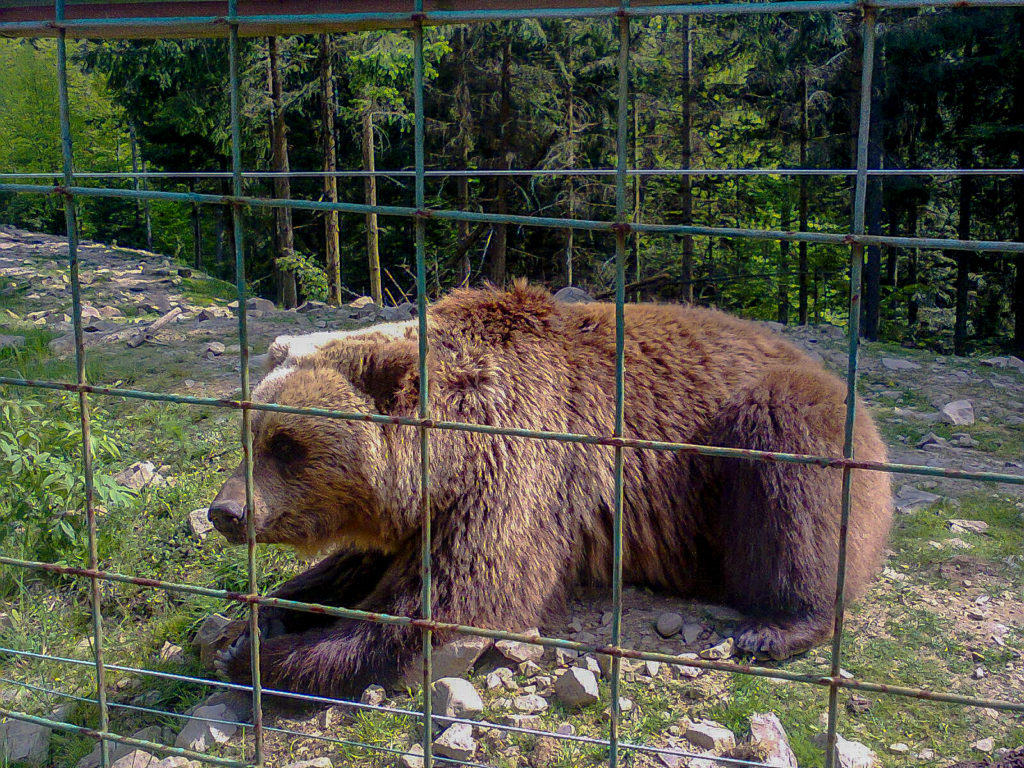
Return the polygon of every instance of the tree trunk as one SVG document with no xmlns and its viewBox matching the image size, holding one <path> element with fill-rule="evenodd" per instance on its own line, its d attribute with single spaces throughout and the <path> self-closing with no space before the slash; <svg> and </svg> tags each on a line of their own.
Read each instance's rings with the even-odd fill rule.
<svg viewBox="0 0 1024 768">
<path fill-rule="evenodd" d="M 507 35 L 504 40 L 500 82 L 500 108 L 499 117 L 501 136 L 498 166 L 504 169 L 510 169 L 510 152 L 512 133 L 511 84 L 511 39 Z M 491 281 L 498 287 L 502 287 L 506 282 L 507 223 L 497 223 L 489 251 L 489 273 Z M 498 177 L 497 188 L 496 213 L 503 216 L 509 213 L 509 178 L 505 175 Z"/>
<path fill-rule="evenodd" d="M 575 166 L 575 112 L 573 100 L 571 82 L 566 81 L 567 125 L 568 151 L 566 162 L 571 169 Z M 571 227 L 567 229 L 564 262 L 564 277 L 566 286 L 573 285 L 573 256 L 575 230 Z M 576 218 L 575 179 L 571 176 L 567 176 L 568 192 L 568 215 L 570 219 Z"/>
<path fill-rule="evenodd" d="M 285 121 L 283 110 L 283 97 L 279 53 L 276 37 L 268 37 L 268 64 L 272 109 L 272 146 L 273 170 L 278 173 L 285 174 L 289 172 L 289 164 Z M 275 208 L 275 218 L 278 241 L 278 258 L 291 259 L 294 255 L 294 232 L 292 222 L 292 212 L 290 208 Z M 286 308 L 294 308 L 297 303 L 297 291 L 294 270 L 280 267 L 277 271 L 279 282 L 279 299 Z M 279 176 L 274 178 L 274 194 L 277 199 L 290 199 L 290 182 L 288 176 Z"/>
<path fill-rule="evenodd" d="M 331 34 L 323 34 L 320 38 L 320 62 L 319 73 L 321 93 L 321 125 L 323 156 L 323 193 L 325 201 L 336 204 L 338 200 L 337 178 L 333 174 L 337 168 L 335 125 L 333 67 L 334 48 Z M 336 210 L 327 211 L 324 218 L 325 234 L 325 257 L 327 269 L 328 295 L 328 302 L 335 305 L 341 305 L 341 278 L 339 216 Z"/>
<path fill-rule="evenodd" d="M 788 324 L 790 311 L 789 294 L 789 262 L 790 242 L 782 239 L 779 243 L 779 259 L 777 281 L 777 321 L 782 324 Z M 781 218 L 781 226 L 783 231 L 789 231 L 791 224 L 791 210 L 787 201 L 784 205 Z"/>
<path fill-rule="evenodd" d="M 191 215 L 193 242 L 194 266 L 197 270 L 202 270 L 203 266 L 202 251 L 202 238 L 201 215 L 200 206 L 198 202 L 193 202 L 191 208 Z M 190 183 L 191 192 L 195 193 L 196 183 L 194 179 Z"/>
<path fill-rule="evenodd" d="M 1024 358 L 1024 253 L 1017 253 L 1014 260 L 1015 264 L 1015 275 L 1012 308 L 1014 315 L 1014 327 L 1013 348 L 1016 355 Z M 1014 201 L 1016 224 L 1016 240 L 1024 243 L 1024 178 L 1018 177 L 1014 181 Z M 1024 93 L 1020 93 L 1021 99 L 1024 103 Z"/>
<path fill-rule="evenodd" d="M 967 251 L 946 251 L 946 256 L 955 260 L 956 264 L 954 337 L 954 354 L 960 356 L 966 355 L 967 346 L 969 279 L 971 253 Z M 972 209 L 973 177 L 960 176 L 958 239 L 965 240 L 970 239 Z M 965 148 L 958 152 L 958 168 L 968 168 L 971 160 L 971 152 Z"/>
<path fill-rule="evenodd" d="M 692 157 L 692 28 L 690 16 L 686 15 L 681 20 L 683 35 L 683 53 L 681 87 L 682 114 L 681 119 L 681 168 L 684 172 L 681 178 L 681 222 L 684 226 L 693 224 L 692 177 L 686 172 L 691 169 Z M 681 301 L 688 303 L 693 302 L 693 267 L 694 245 L 692 235 L 684 235 L 682 239 L 682 260 L 681 269 L 682 291 Z"/>
<path fill-rule="evenodd" d="M 808 243 L 801 240 L 798 244 L 798 323 L 806 326 L 808 319 Z M 802 74 L 802 99 L 800 129 L 800 168 L 807 168 L 807 153 L 809 136 L 808 127 L 808 85 L 806 68 Z M 806 232 L 808 228 L 808 178 L 802 174 L 799 178 L 799 232 Z"/>
<path fill-rule="evenodd" d="M 366 205 L 377 206 L 377 191 L 376 178 L 372 173 L 375 169 L 374 129 L 371 108 L 367 108 L 361 116 L 362 134 L 362 155 L 364 171 L 371 172 L 364 178 L 364 191 Z M 371 296 L 377 305 L 383 305 L 379 248 L 379 230 L 376 212 L 368 212 L 366 216 L 366 237 Z"/>
<path fill-rule="evenodd" d="M 908 309 L 908 315 L 907 320 L 910 327 L 916 326 L 918 322 L 918 316 L 919 308 L 916 287 L 919 279 L 918 272 L 919 249 L 915 247 L 910 250 L 909 261 L 907 267 L 907 282 L 914 287 L 907 301 Z M 908 212 L 908 229 L 911 237 L 918 237 L 918 206 L 914 203 Z"/>
<path fill-rule="evenodd" d="M 863 299 L 862 336 L 869 341 L 877 341 L 879 334 L 881 295 L 881 248 L 877 245 L 868 245 L 865 251 L 865 262 L 862 291 Z M 880 44 L 875 53 L 874 81 L 871 91 L 871 117 L 868 141 L 868 169 L 881 169 L 882 159 L 883 117 L 880 96 L 884 81 L 883 57 Z M 883 193 L 881 176 L 868 176 L 866 207 L 866 230 L 871 235 L 881 235 Z"/>
<path fill-rule="evenodd" d="M 133 177 L 133 186 L 137 193 L 140 189 L 140 184 L 141 180 L 138 176 L 139 170 L 139 157 L 138 146 L 134 126 L 129 123 L 129 135 L 131 162 Z M 141 226 L 142 200 L 136 199 L 133 230 L 137 233 Z"/>
<path fill-rule="evenodd" d="M 225 236 L 227 227 L 225 210 L 224 206 L 217 206 L 217 214 L 215 222 L 215 257 L 216 269 L 218 276 L 222 276 L 227 272 L 224 268 L 225 260 Z"/>
</svg>

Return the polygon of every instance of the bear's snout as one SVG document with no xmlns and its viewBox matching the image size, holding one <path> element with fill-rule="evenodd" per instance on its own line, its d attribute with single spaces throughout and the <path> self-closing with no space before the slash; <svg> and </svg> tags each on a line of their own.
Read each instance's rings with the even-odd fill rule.
<svg viewBox="0 0 1024 768">
<path fill-rule="evenodd" d="M 229 542 L 234 544 L 243 543 L 246 539 L 246 518 L 247 512 L 244 480 L 236 474 L 227 480 L 211 504 L 208 511 L 208 518 L 214 526 Z"/>
</svg>

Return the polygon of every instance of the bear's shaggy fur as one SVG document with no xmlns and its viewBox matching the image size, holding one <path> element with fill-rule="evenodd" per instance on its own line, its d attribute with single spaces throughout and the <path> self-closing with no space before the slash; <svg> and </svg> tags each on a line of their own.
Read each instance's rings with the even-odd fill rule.
<svg viewBox="0 0 1024 768">
<path fill-rule="evenodd" d="M 749 617 L 736 634 L 739 649 L 782 659 L 825 641 L 832 634 L 842 469 L 627 448 L 624 453 L 623 569 L 627 582 L 734 606 Z M 441 621 L 518 630 L 540 624 L 579 579 L 608 583 L 612 566 L 613 452 L 611 447 L 434 429 L 430 432 L 433 616 Z M 306 551 L 332 547 L 335 553 L 282 587 L 275 596 L 414 617 L 420 615 L 420 431 L 412 427 L 257 411 L 253 414 L 256 540 L 289 544 Z M 713 310 L 663 305 L 626 306 L 625 437 L 842 457 L 845 386 L 801 351 L 752 324 Z M 508 291 L 466 289 L 440 302 L 429 311 L 429 398 L 432 418 L 447 421 L 606 436 L 614 430 L 615 307 L 606 303 L 560 304 L 542 290 L 520 284 Z M 420 650 L 420 631 L 413 627 L 336 619 L 263 607 L 262 675 L 265 687 L 339 696 L 394 677 Z M 271 373 L 254 395 L 263 402 L 415 417 L 419 390 L 416 335 L 410 328 L 405 338 L 369 333 L 333 341 Z M 882 471 L 853 470 L 846 591 L 850 599 L 862 593 L 879 561 L 892 518 L 889 479 Z M 244 484 L 240 470 L 227 481 L 211 508 L 211 520 L 233 542 L 244 541 Z M 855 424 L 855 457 L 884 462 L 887 452 L 863 407 Z M 237 681 L 249 679 L 248 643 L 243 638 L 222 659 L 222 670 Z"/>
</svg>

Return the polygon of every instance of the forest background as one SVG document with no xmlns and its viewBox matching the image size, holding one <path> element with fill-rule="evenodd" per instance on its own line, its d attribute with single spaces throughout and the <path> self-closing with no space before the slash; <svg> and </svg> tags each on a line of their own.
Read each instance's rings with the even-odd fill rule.
<svg viewBox="0 0 1024 768">
<path fill-rule="evenodd" d="M 614 176 L 564 173 L 566 169 L 614 169 L 617 36 L 608 21 L 544 20 L 428 29 L 426 41 L 426 161 L 428 169 L 467 172 L 427 178 L 428 206 L 488 212 L 608 220 L 614 215 Z M 647 169 L 852 169 L 860 98 L 861 26 L 855 13 L 652 19 L 632 22 L 629 167 Z M 878 24 L 869 155 L 870 169 L 1016 168 L 1015 174 L 873 175 L 868 186 L 867 229 L 874 234 L 1024 241 L 1024 15 L 1021 9 L 911 9 L 885 12 Z M 408 171 L 413 167 L 412 39 L 406 31 L 245 39 L 242 46 L 243 164 L 246 170 L 311 173 L 246 180 L 246 195 L 410 206 L 414 187 L 409 173 L 325 177 L 322 171 Z M 76 172 L 167 172 L 140 182 L 148 189 L 229 194 L 230 149 L 227 43 L 220 40 L 83 41 L 72 44 L 70 83 Z M 632 239 L 627 272 L 629 298 L 695 302 L 781 323 L 846 322 L 849 247 L 724 237 L 639 235 Z M 865 254 L 864 335 L 956 354 L 993 349 L 1024 353 L 1024 254 L 870 247 Z M 250 209 L 244 253 L 251 290 L 290 307 L 308 299 L 339 303 L 367 293 L 380 305 L 414 298 L 413 229 L 407 219 L 294 210 Z M 650 174 L 630 177 L 630 205 L 634 221 L 782 230 L 849 231 L 853 175 Z M 614 286 L 614 239 L 603 233 L 433 220 L 427 228 L 428 282 L 431 300 L 459 284 L 505 283 L 520 275 L 549 286 L 580 285 L 599 296 Z M 161 252 L 230 280 L 235 263 L 228 207 L 82 196 L 79 201 L 83 237 Z M 0 169 L 6 172 L 56 172 L 61 164 L 53 41 L 0 39 Z M 58 234 L 65 224 L 57 197 L 0 193 L 0 222 Z M 83 184 L 134 186 L 124 177 L 83 180 Z M 512 169 L 537 173 L 487 175 Z M 172 174 L 220 173 L 216 178 Z"/>
</svg>

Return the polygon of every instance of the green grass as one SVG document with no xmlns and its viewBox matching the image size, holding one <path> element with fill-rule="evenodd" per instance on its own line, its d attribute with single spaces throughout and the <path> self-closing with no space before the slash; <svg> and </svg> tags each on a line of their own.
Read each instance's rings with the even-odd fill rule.
<svg viewBox="0 0 1024 768">
<path fill-rule="evenodd" d="M 197 304 L 208 305 L 221 302 L 229 302 L 237 298 L 237 289 L 235 285 L 229 282 L 206 276 L 195 276 L 183 278 L 180 288 L 181 292 L 188 295 L 191 301 Z"/>
</svg>

